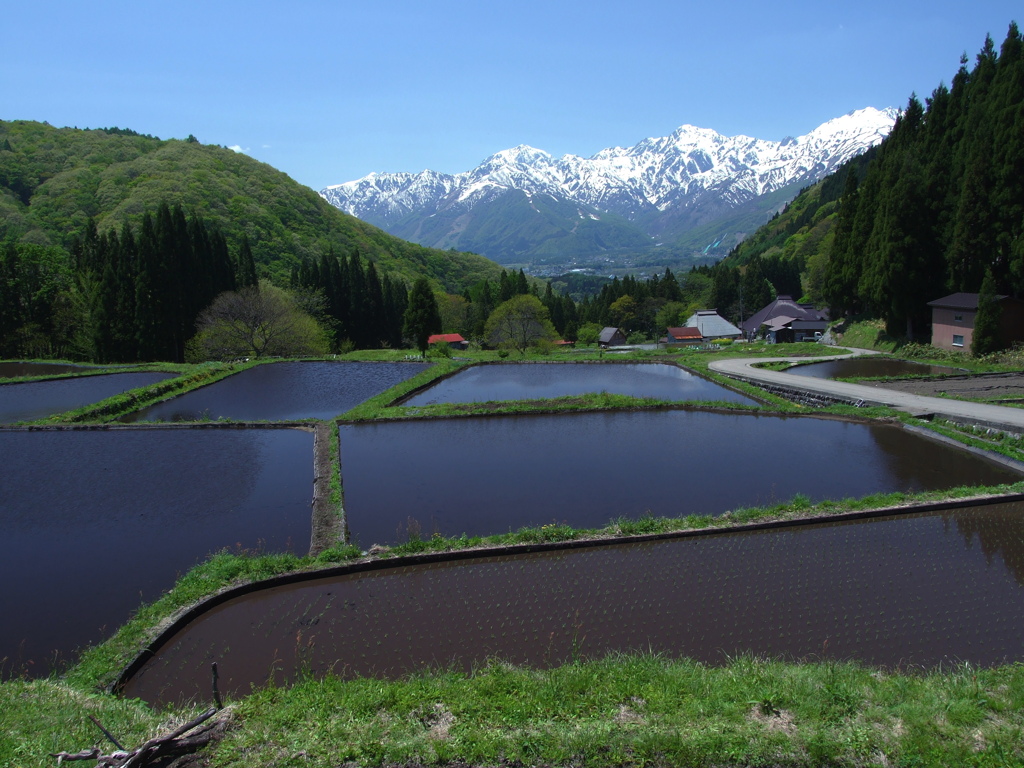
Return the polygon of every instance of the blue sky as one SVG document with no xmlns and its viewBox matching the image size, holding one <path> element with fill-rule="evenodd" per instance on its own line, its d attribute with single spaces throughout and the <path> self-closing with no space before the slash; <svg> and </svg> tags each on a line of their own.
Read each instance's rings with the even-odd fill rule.
<svg viewBox="0 0 1024 768">
<path fill-rule="evenodd" d="M 170 139 L 194 134 L 201 142 L 240 147 L 314 189 L 379 172 L 434 170 L 453 173 L 470 169 L 494 152 L 525 143 L 559 156 L 566 153 L 588 156 L 607 146 L 629 146 L 648 136 L 665 136 L 684 123 L 768 140 L 803 134 L 831 118 L 862 107 L 904 106 L 912 91 L 925 98 L 940 81 L 950 82 L 964 51 L 972 61 L 990 32 L 998 48 L 1012 19 L 1024 25 L 1020 0 L 893 0 L 852 3 L 795 1 L 579 0 L 377 0 L 207 1 L 36 0 L 7 5 L 3 13 L 4 41 L 0 80 L 0 119 L 46 120 L 54 126 L 124 127 Z"/>
</svg>

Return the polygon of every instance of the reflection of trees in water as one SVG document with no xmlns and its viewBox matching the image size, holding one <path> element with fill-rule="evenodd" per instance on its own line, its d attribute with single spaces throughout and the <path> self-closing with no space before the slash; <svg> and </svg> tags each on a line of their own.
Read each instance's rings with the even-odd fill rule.
<svg viewBox="0 0 1024 768">
<path fill-rule="evenodd" d="M 250 430 L 119 430 L 107 431 L 5 433 L 0 444 L 0 462 L 5 467 L 4 492 L 0 505 L 0 520 L 8 531 L 58 528 L 81 535 L 95 528 L 100 537 L 113 527 L 135 524 L 147 526 L 159 523 L 178 526 L 246 504 L 265 468 L 282 460 L 272 454 L 276 445 L 259 432 Z"/>
<path fill-rule="evenodd" d="M 991 568 L 997 553 L 1018 584 L 1024 587 L 1024 504 L 1016 502 L 982 507 L 961 508 L 942 515 L 947 530 L 951 522 L 955 524 L 967 547 L 972 548 L 976 539 L 987 562 Z"/>
<path fill-rule="evenodd" d="M 994 485 L 1013 482 L 1019 479 L 1017 475 L 994 464 L 964 451 L 938 443 L 895 426 L 873 426 L 868 427 L 871 437 L 880 451 L 884 453 L 893 482 L 890 489 L 913 492 L 949 488 L 965 485 Z"/>
</svg>

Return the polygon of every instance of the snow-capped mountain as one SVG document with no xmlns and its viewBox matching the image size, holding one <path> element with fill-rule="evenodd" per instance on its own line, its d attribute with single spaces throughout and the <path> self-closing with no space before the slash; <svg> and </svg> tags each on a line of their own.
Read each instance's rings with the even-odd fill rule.
<svg viewBox="0 0 1024 768">
<path fill-rule="evenodd" d="M 685 124 L 668 137 L 644 139 L 631 148 L 607 148 L 588 158 L 568 154 L 558 159 L 543 151 L 523 145 L 494 154 L 473 170 L 454 175 L 433 172 L 377 174 L 326 188 L 319 193 L 333 205 L 401 237 L 431 246 L 476 251 L 504 263 L 559 253 L 574 256 L 612 251 L 650 248 L 657 243 L 672 244 L 694 228 L 703 227 L 770 198 L 760 209 L 779 207 L 804 186 L 819 179 L 855 155 L 880 142 L 890 131 L 898 111 L 865 108 L 831 120 L 805 135 L 776 142 L 743 136 L 725 137 L 713 131 Z M 791 188 L 791 193 L 780 199 L 778 193 Z"/>
</svg>

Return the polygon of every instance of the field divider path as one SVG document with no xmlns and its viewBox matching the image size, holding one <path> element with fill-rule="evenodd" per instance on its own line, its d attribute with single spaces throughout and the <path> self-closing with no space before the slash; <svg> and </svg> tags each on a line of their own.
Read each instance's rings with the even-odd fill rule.
<svg viewBox="0 0 1024 768">
<path fill-rule="evenodd" d="M 709 369 L 722 375 L 756 384 L 765 384 L 812 395 L 822 395 L 865 405 L 884 405 L 916 415 L 931 414 L 953 421 L 961 421 L 1024 433 L 1024 410 L 1005 406 L 910 394 L 883 388 L 826 379 L 813 378 L 779 371 L 754 367 L 758 364 L 782 361 L 796 363 L 821 362 L 877 353 L 870 350 L 842 347 L 850 353 L 842 356 L 810 357 L 780 357 L 740 358 L 712 361 L 709 365 Z"/>
</svg>

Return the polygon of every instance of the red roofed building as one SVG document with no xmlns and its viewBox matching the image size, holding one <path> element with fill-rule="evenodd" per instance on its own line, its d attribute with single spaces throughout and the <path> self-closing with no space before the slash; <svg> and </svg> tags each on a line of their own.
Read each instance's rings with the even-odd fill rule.
<svg viewBox="0 0 1024 768">
<path fill-rule="evenodd" d="M 450 348 L 454 349 L 465 350 L 468 346 L 468 342 L 458 333 L 440 334 L 431 335 L 428 339 L 428 345 L 439 343 L 446 343 Z"/>
<path fill-rule="evenodd" d="M 667 328 L 666 343 L 670 345 L 679 345 L 700 344 L 703 340 L 703 335 L 698 327 L 690 326 L 685 327 L 671 327 Z"/>
</svg>

